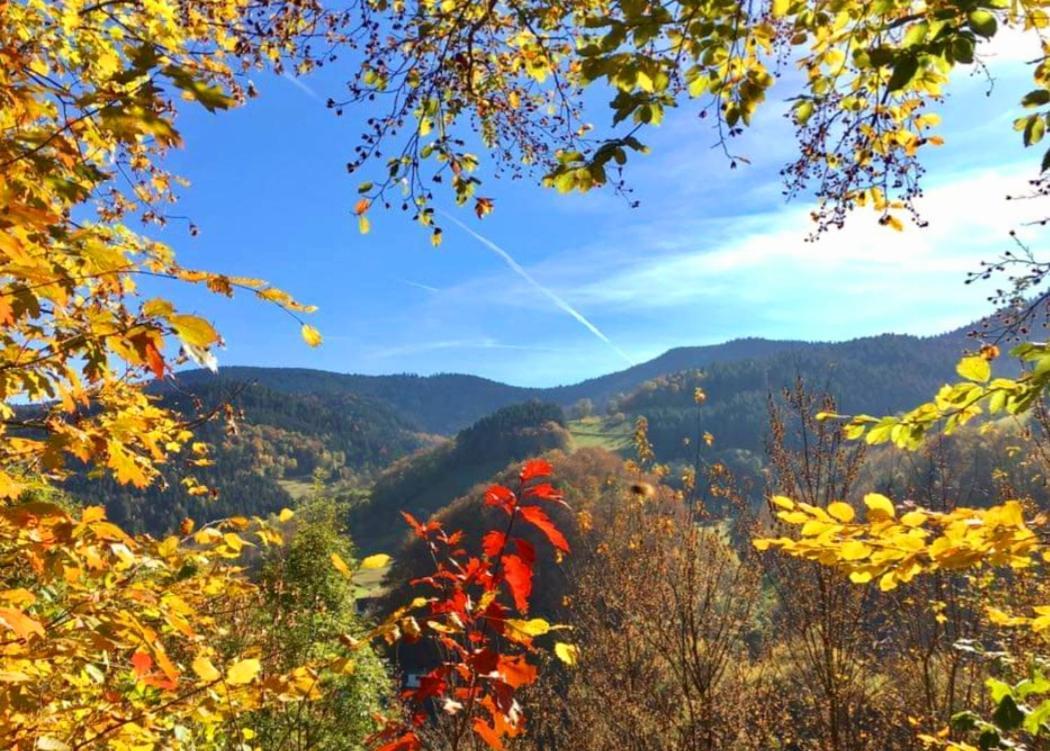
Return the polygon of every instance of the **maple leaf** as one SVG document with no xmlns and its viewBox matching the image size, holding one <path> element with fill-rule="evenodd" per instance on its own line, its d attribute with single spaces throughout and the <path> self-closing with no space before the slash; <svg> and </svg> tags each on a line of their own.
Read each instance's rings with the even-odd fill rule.
<svg viewBox="0 0 1050 751">
<path fill-rule="evenodd" d="M 18 610 L 11 608 L 0 608 L 0 625 L 3 625 L 15 632 L 19 637 L 25 639 L 34 633 L 44 637 L 45 633 L 43 626 L 40 623 L 24 613 Z"/>
<path fill-rule="evenodd" d="M 540 530 L 555 547 L 565 553 L 569 552 L 569 546 L 567 540 L 551 519 L 547 515 L 541 507 L 535 506 L 520 507 L 519 512 L 524 519 Z"/>
<path fill-rule="evenodd" d="M 504 748 L 501 737 L 497 732 L 495 727 L 487 722 L 481 717 L 476 717 L 471 725 L 475 733 L 484 741 L 487 746 L 495 751 L 502 751 Z"/>
<path fill-rule="evenodd" d="M 523 655 L 516 655 L 512 656 L 502 655 L 499 659 L 497 670 L 505 682 L 513 688 L 517 688 L 533 684 L 538 676 L 537 668 L 528 662 Z"/>
<path fill-rule="evenodd" d="M 511 513 L 516 503 L 516 495 L 509 489 L 500 485 L 492 485 L 485 491 L 484 500 L 485 505 L 500 508 L 509 514 Z"/>
<path fill-rule="evenodd" d="M 531 498 L 553 502 L 561 502 L 563 499 L 562 493 L 549 483 L 542 483 L 529 487 L 525 492 L 525 496 Z"/>
<path fill-rule="evenodd" d="M 421 702 L 431 697 L 439 697 L 444 695 L 448 684 L 443 675 L 443 668 L 439 668 L 421 677 L 419 681 L 419 687 L 412 692 L 415 700 Z"/>
<path fill-rule="evenodd" d="M 146 356 L 148 365 L 157 379 L 162 379 L 165 374 L 165 362 L 158 348 L 154 342 L 150 339 L 145 345 Z"/>
<path fill-rule="evenodd" d="M 553 468 L 550 462 L 540 459 L 534 459 L 525 463 L 519 475 L 520 482 L 524 484 L 538 477 L 549 477 L 553 472 Z"/>
<path fill-rule="evenodd" d="M 151 670 L 153 665 L 153 661 L 151 657 L 148 653 L 141 651 L 136 651 L 131 658 L 131 662 L 134 674 L 140 679 L 148 675 Z"/>
<path fill-rule="evenodd" d="M 482 549 L 485 555 L 491 558 L 497 557 L 503 549 L 506 541 L 506 535 L 502 531 L 496 530 L 491 530 L 483 536 L 482 543 Z"/>
<path fill-rule="evenodd" d="M 503 569 L 503 578 L 509 588 L 517 609 L 524 614 L 528 611 L 529 599 L 532 589 L 533 567 L 516 554 L 502 556 L 501 561 Z"/>
</svg>

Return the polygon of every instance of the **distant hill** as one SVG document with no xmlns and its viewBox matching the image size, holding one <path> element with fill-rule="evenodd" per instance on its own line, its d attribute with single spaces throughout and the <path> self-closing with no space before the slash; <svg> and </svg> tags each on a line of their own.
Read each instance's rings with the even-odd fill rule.
<svg viewBox="0 0 1050 751">
<path fill-rule="evenodd" d="M 823 362 L 819 368 L 865 366 L 888 367 L 897 362 L 900 378 L 912 378 L 905 371 L 913 365 L 922 372 L 919 381 L 936 385 L 952 376 L 952 367 L 969 342 L 964 328 L 938 336 L 928 337 L 889 334 L 835 343 L 819 343 L 746 338 L 715 345 L 675 348 L 643 364 L 575 384 L 548 388 L 524 388 L 463 374 L 364 376 L 298 368 L 224 367 L 220 372 L 225 379 L 255 382 L 273 390 L 293 394 L 352 394 L 384 402 L 420 431 L 451 435 L 503 406 L 535 399 L 568 407 L 582 399 L 589 399 L 601 410 L 612 400 L 629 395 L 647 381 L 675 372 L 708 368 L 712 365 L 744 361 L 775 361 L 791 375 L 793 358 L 799 362 Z M 192 370 L 179 373 L 179 381 L 190 386 L 218 378 L 206 370 Z M 768 382 L 775 386 L 781 382 L 778 375 Z M 906 406 L 903 401 L 891 409 Z"/>
<path fill-rule="evenodd" d="M 348 374 L 300 368 L 272 368 L 241 366 L 221 367 L 221 378 L 233 381 L 254 382 L 276 391 L 292 394 L 340 395 L 348 393 L 384 402 L 423 432 L 451 435 L 503 406 L 544 397 L 545 390 L 516 387 L 472 375 L 444 374 L 425 376 L 406 374 L 375 376 Z M 192 388 L 197 384 L 208 383 L 219 377 L 206 370 L 191 370 L 178 373 L 178 381 Z"/>
<path fill-rule="evenodd" d="M 886 335 L 836 343 L 798 345 L 760 357 L 710 363 L 707 367 L 662 375 L 647 381 L 616 402 L 616 408 L 629 418 L 645 415 L 650 425 L 649 437 L 660 459 L 692 457 L 696 444 L 688 445 L 683 439 L 697 440 L 698 429 L 713 433 L 717 449 L 739 449 L 760 452 L 767 429 L 768 396 L 779 392 L 800 376 L 810 390 L 829 393 L 836 398 L 839 410 L 845 413 L 889 414 L 928 400 L 941 384 L 954 377 L 954 366 L 967 342 L 960 333 L 922 339 L 904 336 Z M 698 414 L 693 395 L 698 386 L 708 395 L 703 408 Z"/>
<path fill-rule="evenodd" d="M 354 539 L 365 552 L 388 548 L 404 535 L 405 528 L 398 512 L 403 510 L 425 519 L 511 463 L 555 449 L 565 449 L 571 444 L 562 409 L 556 405 L 534 401 L 505 407 L 482 419 L 447 442 L 396 461 L 378 477 L 368 500 L 351 511 L 349 528 Z"/>
<path fill-rule="evenodd" d="M 167 474 L 168 486 L 139 493 L 99 479 L 73 478 L 69 489 L 86 500 L 105 498 L 112 517 L 133 529 L 164 533 L 187 515 L 204 520 L 232 513 L 267 513 L 291 502 L 294 496 L 308 489 L 316 471 L 326 478 L 329 492 L 363 491 L 376 479 L 371 504 L 357 510 L 355 534 L 365 546 L 389 533 L 390 515 L 369 512 L 395 506 L 427 515 L 509 463 L 550 448 L 564 448 L 569 440 L 561 410 L 585 398 L 615 418 L 573 424 L 575 446 L 596 445 L 620 448 L 628 444 L 632 421 L 641 414 L 650 420 L 650 436 L 662 461 L 692 457 L 701 431 L 713 432 L 716 441 L 709 453 L 736 468 L 757 471 L 766 424 L 766 398 L 800 375 L 814 388 L 831 390 L 839 399 L 842 411 L 893 412 L 924 400 L 953 375 L 954 364 L 969 342 L 962 330 L 934 337 L 885 335 L 835 343 L 741 339 L 718 345 L 678 348 L 632 368 L 576 384 L 545 389 L 517 387 L 473 376 L 452 374 L 364 376 L 305 369 L 226 367 L 218 375 L 198 370 L 180 373 L 176 382 L 154 386 L 166 402 L 188 415 L 231 398 L 243 414 L 236 432 L 227 432 L 220 421 L 204 426 L 201 438 L 216 446 L 216 464 L 193 472 L 219 491 L 218 499 L 191 498 L 179 484 L 187 469 L 173 465 Z M 697 385 L 709 394 L 699 425 L 691 394 Z M 437 434 L 457 436 L 437 445 Z"/>
</svg>

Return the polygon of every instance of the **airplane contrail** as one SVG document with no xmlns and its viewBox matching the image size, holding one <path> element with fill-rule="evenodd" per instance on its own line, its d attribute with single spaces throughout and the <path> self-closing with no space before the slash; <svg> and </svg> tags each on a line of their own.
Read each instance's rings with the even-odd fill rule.
<svg viewBox="0 0 1050 751">
<path fill-rule="evenodd" d="M 311 87 L 298 77 L 284 71 L 281 76 L 305 94 L 316 101 L 320 102 L 324 101 L 320 95 Z"/>
<path fill-rule="evenodd" d="M 614 351 L 631 366 L 636 364 L 634 360 L 611 340 L 601 330 L 567 302 L 551 290 L 541 284 L 505 250 L 487 238 L 477 232 L 444 210 L 438 209 L 439 213 L 500 257 L 507 265 L 513 271 L 549 299 L 560 309 L 568 314 Z"/>
<path fill-rule="evenodd" d="M 442 290 L 436 287 L 400 277 L 394 277 L 396 280 L 408 285 L 433 293 L 440 293 Z"/>
</svg>

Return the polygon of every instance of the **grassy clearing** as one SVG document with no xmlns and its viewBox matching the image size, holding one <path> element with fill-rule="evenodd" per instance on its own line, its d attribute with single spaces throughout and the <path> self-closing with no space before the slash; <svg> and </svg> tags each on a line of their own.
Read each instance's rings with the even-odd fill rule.
<svg viewBox="0 0 1050 751">
<path fill-rule="evenodd" d="M 356 572 L 354 576 L 355 592 L 355 597 L 375 597 L 380 595 L 384 592 L 383 582 L 390 569 L 390 565 L 382 568 L 363 570 Z"/>
<path fill-rule="evenodd" d="M 630 451 L 632 447 L 632 428 L 629 421 L 618 421 L 614 422 L 606 418 L 594 416 L 571 421 L 567 425 L 573 439 L 574 448 L 601 447 L 613 452 L 624 453 Z"/>
<path fill-rule="evenodd" d="M 281 479 L 276 482 L 296 501 L 312 495 L 314 491 L 314 483 L 312 480 L 300 479 Z"/>
</svg>

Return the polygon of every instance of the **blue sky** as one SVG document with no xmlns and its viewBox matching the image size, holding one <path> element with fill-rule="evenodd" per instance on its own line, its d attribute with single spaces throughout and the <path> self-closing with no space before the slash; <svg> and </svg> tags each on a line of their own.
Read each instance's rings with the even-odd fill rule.
<svg viewBox="0 0 1050 751">
<path fill-rule="evenodd" d="M 180 291 L 182 306 L 213 318 L 229 342 L 218 358 L 221 364 L 315 367 L 344 372 L 469 372 L 525 386 L 572 382 L 644 361 L 674 346 L 714 343 L 741 336 L 833 340 L 887 332 L 934 334 L 965 323 L 988 311 L 986 290 L 962 285 L 966 272 L 1007 247 L 1007 233 L 1031 208 L 1002 200 L 1006 193 L 1022 191 L 1040 156 L 1022 148 L 1010 124 L 1029 79 L 1019 60 L 1033 58 L 1013 40 L 998 44 L 994 88 L 983 79 L 959 78 L 943 111 L 945 146 L 930 153 L 923 211 L 931 227 L 896 233 L 861 214 L 843 231 L 809 244 L 806 202 L 784 203 L 777 171 L 792 156 L 794 146 L 777 86 L 755 125 L 736 145 L 753 163 L 731 171 L 707 126 L 686 106 L 645 135 L 653 153 L 635 159 L 627 174 L 639 208 L 608 192 L 563 196 L 523 182 L 487 181 L 480 193 L 496 198 L 496 211 L 482 222 L 441 195 L 438 205 L 520 264 L 530 282 L 485 242 L 447 219 L 441 248 L 398 211 L 372 211 L 372 232 L 360 236 L 352 210 L 359 178 L 344 171 L 366 114 L 350 109 L 339 119 L 322 104 L 327 95 L 338 95 L 343 75 L 335 68 L 297 82 L 271 75 L 255 80 L 262 96 L 241 109 L 215 116 L 192 109 L 179 120 L 187 148 L 171 156 L 171 168 L 192 181 L 177 209 L 201 227 L 197 239 L 176 225 L 161 233 L 187 265 L 265 278 L 319 308 L 310 321 L 326 336 L 321 349 L 306 348 L 292 319 L 245 295 L 231 301 Z"/>
</svg>

